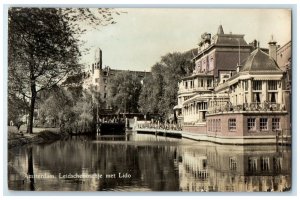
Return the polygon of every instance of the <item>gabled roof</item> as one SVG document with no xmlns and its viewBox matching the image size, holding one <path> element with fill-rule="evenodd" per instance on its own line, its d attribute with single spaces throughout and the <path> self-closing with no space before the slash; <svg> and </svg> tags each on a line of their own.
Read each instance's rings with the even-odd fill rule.
<svg viewBox="0 0 300 200">
<path fill-rule="evenodd" d="M 240 72 L 249 71 L 282 71 L 278 66 L 276 62 L 272 57 L 265 53 L 259 48 L 257 48 L 257 49 L 253 51 L 247 59 L 242 63 L 242 68 L 241 66 Z"/>
</svg>

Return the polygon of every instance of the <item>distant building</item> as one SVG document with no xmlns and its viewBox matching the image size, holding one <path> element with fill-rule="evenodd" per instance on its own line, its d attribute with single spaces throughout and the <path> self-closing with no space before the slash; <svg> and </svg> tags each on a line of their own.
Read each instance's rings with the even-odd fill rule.
<svg viewBox="0 0 300 200">
<path fill-rule="evenodd" d="M 291 45 L 292 47 L 291 41 L 280 47 L 281 46 L 277 46 L 276 53 L 277 51 L 276 60 L 278 65 L 285 73 L 286 71 L 286 78 L 285 83 L 288 90 L 291 90 L 291 84 L 292 72 L 291 65 L 292 59 L 291 60 L 292 50 Z"/>
<path fill-rule="evenodd" d="M 128 71 L 140 78 L 142 82 L 144 77 L 150 74 L 150 72 L 142 71 L 136 71 L 124 70 L 112 69 L 108 66 L 103 66 L 102 57 L 102 50 L 98 47 L 95 51 L 95 53 L 94 60 L 89 67 L 88 71 L 86 73 L 85 77 L 86 77 L 84 81 L 83 86 L 86 90 L 92 88 L 99 93 L 104 103 L 104 107 L 109 110 L 111 109 L 111 105 L 109 105 L 107 100 L 110 95 L 110 87 L 112 78 L 117 74 L 123 72 Z"/>
</svg>

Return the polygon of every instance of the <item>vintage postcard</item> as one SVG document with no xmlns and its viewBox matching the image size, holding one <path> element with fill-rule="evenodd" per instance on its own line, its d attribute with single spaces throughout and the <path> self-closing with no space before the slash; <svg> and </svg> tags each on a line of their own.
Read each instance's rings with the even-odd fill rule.
<svg viewBox="0 0 300 200">
<path fill-rule="evenodd" d="M 7 186 L 9 191 L 107 191 L 146 192 L 155 191 L 178 192 L 289 192 L 292 188 L 292 128 L 291 120 L 292 70 L 292 9 L 267 9 L 225 8 L 221 9 L 195 8 L 136 8 L 18 7 L 10 6 L 7 12 L 8 38 L 8 134 Z"/>
</svg>

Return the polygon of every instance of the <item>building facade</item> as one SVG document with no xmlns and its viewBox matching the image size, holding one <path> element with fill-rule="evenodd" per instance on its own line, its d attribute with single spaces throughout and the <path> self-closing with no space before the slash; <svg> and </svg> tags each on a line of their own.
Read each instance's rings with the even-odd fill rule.
<svg viewBox="0 0 300 200">
<path fill-rule="evenodd" d="M 217 34 L 211 38 L 209 33 L 202 34 L 202 39 L 199 45 L 198 54 L 194 59 L 195 65 L 195 70 L 191 76 L 183 78 L 179 83 L 178 100 L 178 104 L 175 108 L 183 127 L 183 131 L 203 134 L 207 134 L 208 137 L 231 138 L 245 138 L 249 137 L 264 138 L 271 138 L 270 142 L 276 137 L 281 134 L 290 135 L 291 93 L 291 41 L 282 47 L 279 47 L 272 37 L 269 43 L 269 49 L 263 49 L 259 47 L 259 43 L 255 40 L 253 43 L 247 44 L 242 35 L 224 33 L 222 26 L 219 26 Z"/>
<path fill-rule="evenodd" d="M 206 132 L 206 114 L 208 110 L 209 101 L 213 98 L 227 99 L 227 95 L 219 94 L 214 94 L 214 88 L 217 84 L 225 82 L 232 74 L 235 70 L 237 65 L 244 59 L 248 57 L 254 46 L 247 44 L 244 39 L 244 35 L 231 33 L 225 34 L 221 24 L 218 28 L 217 33 L 212 38 L 210 33 L 206 33 L 202 34 L 200 43 L 198 45 L 198 54 L 193 59 L 195 66 L 192 76 L 184 78 L 179 83 L 178 100 L 178 104 L 175 108 L 178 114 L 178 118 L 184 126 L 184 130 L 189 131 Z"/>
</svg>

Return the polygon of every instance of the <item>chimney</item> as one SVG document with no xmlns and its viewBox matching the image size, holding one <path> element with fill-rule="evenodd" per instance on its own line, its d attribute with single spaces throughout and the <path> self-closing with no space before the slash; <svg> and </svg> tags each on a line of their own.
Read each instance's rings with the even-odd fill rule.
<svg viewBox="0 0 300 200">
<path fill-rule="evenodd" d="M 240 72 L 242 66 L 238 63 L 237 64 L 236 72 L 238 72 L 236 73 Z"/>
<path fill-rule="evenodd" d="M 274 41 L 273 36 L 272 34 L 271 39 L 268 44 L 269 44 L 269 56 L 272 57 L 276 62 L 277 60 L 277 47 L 276 43 L 278 42 Z"/>
</svg>

